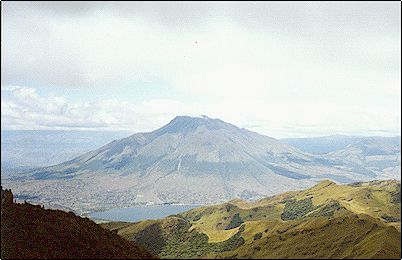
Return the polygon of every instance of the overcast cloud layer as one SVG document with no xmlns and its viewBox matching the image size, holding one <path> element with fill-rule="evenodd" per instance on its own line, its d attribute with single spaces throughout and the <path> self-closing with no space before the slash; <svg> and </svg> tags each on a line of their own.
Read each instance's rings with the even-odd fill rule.
<svg viewBox="0 0 402 260">
<path fill-rule="evenodd" d="M 310 136 L 334 134 L 377 135 L 399 135 L 401 122 L 401 65 L 401 2 L 283 2 L 224 2 L 208 3 L 119 2 L 78 3 L 70 2 L 2 2 L 1 107 L 1 129 L 125 129 L 135 131 L 149 131 L 161 126 L 177 115 L 197 115 L 206 114 L 273 137 Z"/>
</svg>

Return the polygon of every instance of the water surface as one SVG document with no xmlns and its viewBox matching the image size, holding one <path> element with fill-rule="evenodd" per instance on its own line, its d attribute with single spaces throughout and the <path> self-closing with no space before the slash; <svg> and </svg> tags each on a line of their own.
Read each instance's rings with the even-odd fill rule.
<svg viewBox="0 0 402 260">
<path fill-rule="evenodd" d="M 89 215 L 92 218 L 105 220 L 116 221 L 133 222 L 152 219 L 158 219 L 166 217 L 170 215 L 181 213 L 189 210 L 195 208 L 202 206 L 200 205 L 154 205 L 150 206 L 142 206 L 126 208 L 118 208 L 100 212 L 96 212 Z"/>
</svg>

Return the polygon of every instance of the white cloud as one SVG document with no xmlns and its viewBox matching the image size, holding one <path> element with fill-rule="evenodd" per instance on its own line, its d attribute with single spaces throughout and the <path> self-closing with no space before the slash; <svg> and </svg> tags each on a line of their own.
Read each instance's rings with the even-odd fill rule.
<svg viewBox="0 0 402 260">
<path fill-rule="evenodd" d="M 324 135 L 329 133 L 363 135 L 371 134 L 380 135 L 399 135 L 400 114 L 394 117 L 389 114 L 387 108 L 371 107 L 369 111 L 358 106 L 339 106 L 335 103 L 331 104 L 321 103 L 317 104 L 323 109 L 317 110 L 316 105 L 282 104 L 276 101 L 268 103 L 245 100 L 226 100 L 208 104 L 200 103 L 189 104 L 167 99 L 156 99 L 133 103 L 111 99 L 80 103 L 72 103 L 63 97 L 51 96 L 43 97 L 39 95 L 35 89 L 24 87 L 7 87 L 2 89 L 1 111 L 2 123 L 2 129 L 75 129 L 130 130 L 134 132 L 151 131 L 162 126 L 170 121 L 175 115 L 188 115 L 197 116 L 205 114 L 211 117 L 219 118 L 242 127 L 275 137 L 306 136 Z"/>
<path fill-rule="evenodd" d="M 10 2 L 2 5 L 2 91 L 10 93 L 2 101 L 2 128 L 58 128 L 67 127 L 148 130 L 161 126 L 177 114 L 206 114 L 277 137 L 293 135 L 316 135 L 342 133 L 365 134 L 369 133 L 396 134 L 400 132 L 401 39 L 399 3 L 255 3 L 122 3 L 117 4 L 63 3 L 56 4 L 35 2 L 25 3 Z M 135 87 L 131 82 L 162 82 L 175 94 L 138 101 L 116 99 L 78 102 L 67 95 L 63 97 L 46 95 L 53 89 L 93 89 L 94 95 L 106 88 L 129 92 Z M 185 97 L 196 97 L 197 103 L 191 103 Z M 8 87 L 11 85 L 20 85 L 26 87 Z"/>
<path fill-rule="evenodd" d="M 43 86 L 88 87 L 109 86 L 132 81 L 147 81 L 158 78 L 169 83 L 174 88 L 207 95 L 228 94 L 228 89 L 234 89 L 241 96 L 262 91 L 268 92 L 290 84 L 292 77 L 300 87 L 309 88 L 314 78 L 323 74 L 328 80 L 338 84 L 336 74 L 351 70 L 375 78 L 384 77 L 383 70 L 395 72 L 400 71 L 400 27 L 391 24 L 395 30 L 390 33 L 381 26 L 387 18 L 378 15 L 382 10 L 389 11 L 393 5 L 349 5 L 357 15 L 352 16 L 346 10 L 343 15 L 354 21 L 348 24 L 336 18 L 341 6 L 324 4 L 306 4 L 293 8 L 280 4 L 241 5 L 230 3 L 217 6 L 210 3 L 206 4 L 206 17 L 195 23 L 191 18 L 200 6 L 185 5 L 184 12 L 174 11 L 174 7 L 184 7 L 180 4 L 141 6 L 135 5 L 93 6 L 95 11 L 76 16 L 60 16 L 41 9 L 52 5 L 5 3 L 2 49 L 3 48 L 2 66 L 8 68 L 2 71 L 2 83 L 8 85 L 24 79 L 32 84 Z M 165 16 L 163 8 L 187 18 L 177 24 L 168 26 L 158 19 Z M 248 23 L 261 19 L 269 13 L 271 17 L 263 24 L 252 26 Z M 378 24 L 368 23 L 367 18 L 376 20 Z M 361 29 L 361 23 L 371 25 Z M 300 22 L 301 30 L 293 20 Z M 142 15 L 139 10 L 149 10 Z M 369 71 L 379 70 L 375 75 Z M 131 15 L 125 8 L 136 14 Z M 244 18 L 243 26 L 239 25 Z M 77 4 L 76 9 L 82 9 Z"/>
</svg>

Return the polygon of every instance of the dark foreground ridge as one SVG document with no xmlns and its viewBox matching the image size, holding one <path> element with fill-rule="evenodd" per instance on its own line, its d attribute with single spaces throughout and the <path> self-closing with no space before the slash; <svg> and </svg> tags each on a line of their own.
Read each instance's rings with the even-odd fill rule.
<svg viewBox="0 0 402 260">
<path fill-rule="evenodd" d="M 11 190 L 1 190 L 1 259 L 58 258 L 70 258 L 111 259 L 141 259 L 154 258 L 150 253 L 121 237 L 114 232 L 104 229 L 89 219 L 76 216 L 74 213 L 57 210 L 44 209 L 42 206 L 25 203 L 19 204 L 13 202 L 13 195 Z"/>
</svg>

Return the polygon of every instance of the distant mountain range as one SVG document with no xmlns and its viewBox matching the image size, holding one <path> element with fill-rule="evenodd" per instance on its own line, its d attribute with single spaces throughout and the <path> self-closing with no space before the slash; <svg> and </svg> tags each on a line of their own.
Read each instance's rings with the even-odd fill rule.
<svg viewBox="0 0 402 260">
<path fill-rule="evenodd" d="M 363 142 L 371 140 L 376 140 L 379 142 L 384 142 L 385 144 L 398 145 L 400 146 L 401 142 L 401 136 L 393 137 L 384 137 L 368 136 L 370 137 L 362 136 L 333 135 L 327 136 L 304 138 L 288 138 L 280 139 L 281 142 L 285 143 L 301 150 L 307 152 L 315 154 L 323 154 L 336 151 L 342 149 L 351 144 L 359 142 Z"/>
<path fill-rule="evenodd" d="M 77 131 L 73 130 L 69 131 L 64 130 L 1 130 L 1 162 L 2 174 L 9 170 L 43 167 L 60 163 L 102 146 L 114 140 L 122 138 L 130 134 L 126 131 Z"/>
<path fill-rule="evenodd" d="M 341 162 L 355 164 L 377 173 L 378 176 L 382 178 L 400 178 L 401 172 L 401 146 L 400 137 L 390 138 L 372 137 L 374 138 L 365 138 L 348 145 L 344 148 L 331 152 L 326 155 L 327 157 Z"/>
<path fill-rule="evenodd" d="M 341 149 L 325 154 L 314 154 L 302 151 L 279 140 L 250 131 L 219 120 L 204 116 L 200 117 L 177 116 L 168 124 L 152 132 L 135 134 L 113 142 L 58 165 L 42 168 L 22 174 L 18 177 L 18 186 L 14 180 L 9 180 L 12 189 L 19 193 L 40 193 L 42 202 L 59 204 L 75 210 L 91 210 L 150 202 L 215 203 L 238 197 L 244 199 L 256 199 L 285 191 L 309 187 L 325 178 L 344 183 L 382 178 L 400 178 L 400 144 L 386 139 L 370 138 L 348 144 Z"/>
</svg>

